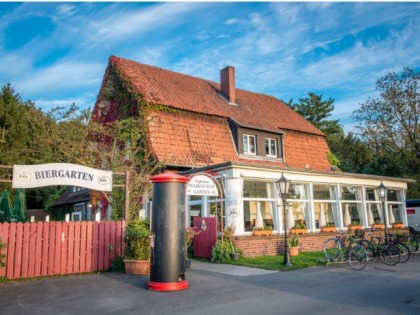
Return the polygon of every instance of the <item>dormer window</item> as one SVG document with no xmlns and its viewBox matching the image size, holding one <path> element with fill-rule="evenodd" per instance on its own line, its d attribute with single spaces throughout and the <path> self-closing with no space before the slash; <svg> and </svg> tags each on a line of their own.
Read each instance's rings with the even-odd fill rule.
<svg viewBox="0 0 420 315">
<path fill-rule="evenodd" d="M 244 154 L 249 154 L 256 155 L 256 139 L 255 135 L 250 135 L 244 134 L 243 137 L 243 144 Z"/>
<path fill-rule="evenodd" d="M 277 143 L 276 139 L 272 138 L 265 138 L 265 146 L 266 156 L 269 157 L 276 157 L 278 156 L 277 151 Z"/>
</svg>

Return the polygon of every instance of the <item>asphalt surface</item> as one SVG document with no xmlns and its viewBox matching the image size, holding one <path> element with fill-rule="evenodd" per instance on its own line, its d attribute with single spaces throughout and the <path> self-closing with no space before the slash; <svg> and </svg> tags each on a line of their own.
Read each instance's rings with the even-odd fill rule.
<svg viewBox="0 0 420 315">
<path fill-rule="evenodd" d="M 29 314 L 34 315 L 58 314 L 62 315 L 101 314 L 193 314 L 197 315 L 234 314 L 384 314 L 420 314 L 420 254 L 413 255 L 408 262 L 392 267 L 384 265 L 379 261 L 370 263 L 364 271 L 353 271 L 346 263 L 325 267 L 317 267 L 288 272 L 274 272 L 265 270 L 227 265 L 218 265 L 196 261 L 192 261 L 192 268 L 185 271 L 189 286 L 187 290 L 171 292 L 156 292 L 147 289 L 148 277 L 127 275 L 123 273 L 108 273 L 68 276 L 0 284 L 0 314 L 15 315 Z"/>
</svg>

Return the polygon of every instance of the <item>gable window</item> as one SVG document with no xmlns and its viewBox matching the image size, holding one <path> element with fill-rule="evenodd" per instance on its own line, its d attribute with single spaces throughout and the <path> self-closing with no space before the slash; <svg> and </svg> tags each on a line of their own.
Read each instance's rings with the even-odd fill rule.
<svg viewBox="0 0 420 315">
<path fill-rule="evenodd" d="M 265 144 L 266 156 L 273 157 L 277 157 L 277 143 L 276 139 L 272 138 L 265 138 Z"/>
<path fill-rule="evenodd" d="M 245 135 L 247 134 L 243 135 L 243 145 L 244 153 L 247 154 L 251 154 L 255 155 L 256 153 L 256 137 L 253 135 Z"/>
</svg>

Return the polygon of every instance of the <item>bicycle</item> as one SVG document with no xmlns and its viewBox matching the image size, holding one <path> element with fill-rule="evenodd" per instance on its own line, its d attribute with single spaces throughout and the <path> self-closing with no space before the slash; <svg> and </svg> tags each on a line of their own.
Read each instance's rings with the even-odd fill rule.
<svg viewBox="0 0 420 315">
<path fill-rule="evenodd" d="M 409 248 L 405 243 L 406 237 L 404 240 L 400 241 L 396 234 L 388 234 L 387 236 L 389 243 L 394 245 L 397 246 L 397 247 L 400 252 L 400 259 L 399 263 L 404 263 L 408 261 L 410 257 L 411 253 L 410 249 Z"/>
<path fill-rule="evenodd" d="M 409 235 L 406 244 L 409 247 L 410 251 L 410 252 L 414 252 L 418 251 L 419 247 L 420 237 L 420 230 L 418 229 L 419 225 L 420 224 L 416 224 L 416 229 L 412 228 L 414 227 L 409 227 Z"/>
<path fill-rule="evenodd" d="M 364 232 L 361 239 L 357 241 L 357 244 L 361 245 L 366 251 L 370 259 L 374 258 L 375 262 L 378 256 L 384 264 L 392 266 L 400 262 L 401 256 L 401 251 L 396 245 L 388 243 L 381 243 L 382 236 L 374 236 L 374 230 L 373 228 L 369 234 L 372 237 L 368 241 L 364 236 Z"/>
<path fill-rule="evenodd" d="M 340 235 L 326 240 L 323 247 L 324 255 L 328 261 L 336 261 L 339 257 L 343 260 L 348 261 L 350 265 L 353 269 L 358 271 L 362 270 L 366 267 L 368 260 L 368 255 L 366 251 L 362 246 L 358 245 L 354 245 L 354 239 L 352 235 L 350 238 L 347 247 L 345 245 L 347 238 L 347 233 L 344 231 L 339 231 Z"/>
</svg>

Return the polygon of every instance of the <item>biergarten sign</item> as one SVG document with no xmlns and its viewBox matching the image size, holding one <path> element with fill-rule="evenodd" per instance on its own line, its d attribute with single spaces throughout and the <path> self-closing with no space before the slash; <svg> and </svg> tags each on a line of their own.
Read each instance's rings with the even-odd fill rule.
<svg viewBox="0 0 420 315">
<path fill-rule="evenodd" d="M 48 186 L 63 185 L 83 187 L 99 191 L 112 191 L 112 171 L 105 171 L 74 164 L 64 163 L 49 163 L 51 164 L 27 165 L 14 165 L 13 170 L 12 188 L 32 188 Z"/>
<path fill-rule="evenodd" d="M 186 192 L 187 195 L 191 195 L 212 196 L 218 196 L 218 189 L 216 185 L 212 179 L 204 175 L 196 175 L 191 178 L 191 179 L 188 184 Z"/>
</svg>

